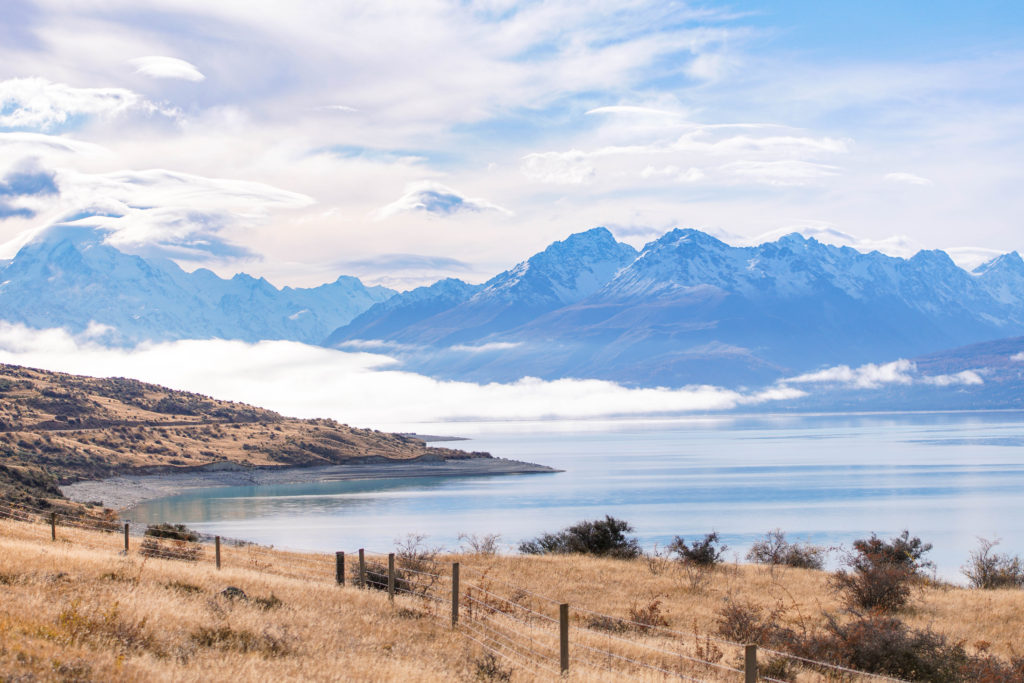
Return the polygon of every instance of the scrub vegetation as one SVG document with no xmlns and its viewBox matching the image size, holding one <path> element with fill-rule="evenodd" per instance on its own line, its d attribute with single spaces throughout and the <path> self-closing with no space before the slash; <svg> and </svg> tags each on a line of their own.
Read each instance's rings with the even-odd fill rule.
<svg viewBox="0 0 1024 683">
<path fill-rule="evenodd" d="M 61 527 L 57 542 L 50 541 L 48 526 L 0 519 L 0 671 L 12 680 L 411 680 L 546 680 L 529 668 L 493 655 L 450 626 L 448 606 L 402 592 L 390 601 L 385 590 L 360 590 L 354 586 L 351 563 L 346 587 L 332 584 L 333 558 L 246 547 L 224 547 L 224 569 L 216 571 L 210 557 L 188 562 L 166 555 L 118 554 L 118 535 Z M 444 554 L 415 536 L 398 542 L 400 566 L 443 574 L 454 560 L 462 563 L 466 595 L 473 585 L 556 616 L 547 601 L 570 603 L 573 627 L 624 643 L 665 645 L 664 629 L 700 634 L 691 650 L 730 666 L 738 664 L 712 640 L 720 638 L 916 680 L 967 681 L 1018 681 L 1024 673 L 1024 590 L 1004 588 L 981 590 L 951 586 L 917 574 L 910 583 L 909 602 L 886 611 L 850 608 L 848 592 L 836 589 L 835 573 L 789 566 L 724 562 L 700 566 L 707 580 L 695 585 L 687 573 L 694 565 L 674 557 L 613 557 L 579 553 L 530 555 Z M 760 658 L 763 673 L 779 680 L 808 681 L 822 678 L 766 652 Z M 617 680 L 622 674 L 578 670 L 575 680 Z M 172 540 L 185 529 L 156 527 L 146 539 Z M 302 568 L 289 576 L 266 571 L 274 563 Z M 914 541 L 913 537 L 879 540 L 882 548 Z M 406 570 L 410 585 L 417 574 Z"/>
</svg>

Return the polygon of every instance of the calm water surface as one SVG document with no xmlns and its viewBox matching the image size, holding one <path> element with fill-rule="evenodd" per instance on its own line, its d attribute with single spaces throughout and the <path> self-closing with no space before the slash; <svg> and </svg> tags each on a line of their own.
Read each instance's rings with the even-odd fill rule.
<svg viewBox="0 0 1024 683">
<path fill-rule="evenodd" d="M 390 550 L 395 539 L 411 532 L 428 534 L 430 543 L 456 548 L 459 533 L 499 533 L 507 544 L 584 519 L 611 514 L 631 522 L 644 546 L 663 545 L 678 534 L 688 538 L 714 530 L 740 555 L 768 530 L 780 527 L 792 537 L 830 545 L 846 544 L 873 531 L 889 536 L 905 528 L 935 545 L 932 556 L 943 576 L 954 579 L 979 536 L 1001 539 L 1000 551 L 1024 554 L 1024 413 L 912 414 L 908 415 L 740 417 L 649 421 L 477 423 L 403 426 L 417 432 L 467 436 L 473 440 L 453 445 L 561 468 L 562 473 L 453 478 L 423 478 L 209 489 L 143 504 L 125 515 L 136 522 L 180 521 L 203 531 L 286 547 L 325 550 Z"/>
</svg>

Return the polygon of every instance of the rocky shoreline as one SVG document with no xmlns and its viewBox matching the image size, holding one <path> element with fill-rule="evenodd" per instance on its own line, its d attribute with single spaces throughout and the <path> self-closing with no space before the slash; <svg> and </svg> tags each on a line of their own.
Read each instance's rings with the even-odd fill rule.
<svg viewBox="0 0 1024 683">
<path fill-rule="evenodd" d="M 303 467 L 248 467 L 221 462 L 215 467 L 193 469 L 188 471 L 145 474 L 128 474 L 100 480 L 82 481 L 63 486 L 61 490 L 66 497 L 77 502 L 101 502 L 104 506 L 121 510 L 149 500 L 177 495 L 191 489 L 202 488 L 374 479 L 443 476 L 478 476 L 507 474 L 552 473 L 561 471 L 543 465 L 493 457 L 476 457 L 463 459 L 420 458 L 405 460 L 389 460 L 378 458 L 366 463 Z"/>
</svg>

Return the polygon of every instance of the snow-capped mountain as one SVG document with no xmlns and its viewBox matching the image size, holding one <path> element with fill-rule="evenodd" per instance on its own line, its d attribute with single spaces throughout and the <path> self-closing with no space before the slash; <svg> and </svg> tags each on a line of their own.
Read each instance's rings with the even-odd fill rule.
<svg viewBox="0 0 1024 683">
<path fill-rule="evenodd" d="M 465 301 L 377 338 L 423 348 L 398 353 L 410 368 L 436 375 L 484 380 L 508 380 L 531 374 L 543 377 L 596 377 L 641 384 L 757 384 L 829 364 L 874 362 L 919 355 L 959 345 L 1024 333 L 1024 262 L 1015 254 L 1003 255 L 970 273 L 958 267 L 943 251 L 922 251 L 907 259 L 828 245 L 795 233 L 755 247 L 733 247 L 697 230 L 674 230 L 646 245 L 639 254 L 615 244 L 609 232 L 600 229 L 571 237 L 495 278 Z M 452 354 L 449 345 L 504 348 L 501 354 Z M 582 287 L 557 289 L 551 283 L 561 264 L 572 264 L 561 281 L 583 282 Z M 368 338 L 355 327 L 336 331 L 331 342 Z M 533 308 L 527 303 L 538 300 L 544 304 Z M 601 268 L 583 265 L 597 261 Z"/>
<path fill-rule="evenodd" d="M 420 322 L 452 308 L 470 299 L 482 286 L 468 284 L 455 278 L 447 278 L 430 285 L 397 294 L 382 302 L 375 304 L 355 318 L 346 326 L 336 329 L 323 344 L 330 346 L 352 339 L 389 339 Z"/>
<path fill-rule="evenodd" d="M 54 226 L 20 249 L 16 256 L 0 268 L 0 318 L 38 328 L 63 327 L 73 332 L 101 331 L 106 342 L 124 344 L 142 341 L 213 337 L 244 340 L 287 339 L 317 344 L 336 326 L 346 323 L 367 308 L 392 296 L 394 291 L 381 287 L 365 287 L 357 278 L 341 277 L 334 282 L 310 289 L 276 288 L 264 279 L 239 274 L 226 281 L 205 268 L 189 274 L 170 260 L 127 255 L 103 242 L 103 234 L 86 227 Z"/>
<path fill-rule="evenodd" d="M 595 228 L 551 244 L 548 248 L 475 288 L 455 280 L 447 280 L 400 295 L 393 300 L 373 307 L 346 327 L 336 330 L 328 339 L 329 345 L 364 338 L 387 320 L 388 334 L 384 338 L 392 341 L 446 345 L 472 341 L 525 324 L 544 314 L 582 300 L 599 290 L 622 268 L 636 258 L 636 251 L 630 246 L 617 242 L 607 228 Z M 397 310 L 410 323 L 399 329 L 392 328 Z M 429 311 L 431 315 L 419 314 Z"/>
<path fill-rule="evenodd" d="M 55 226 L 24 246 L 12 260 L 0 263 L 0 318 L 41 328 L 61 326 L 111 344 L 190 338 L 287 339 L 344 348 L 379 349 L 399 359 L 405 368 L 437 377 L 507 382 L 524 376 L 598 378 L 638 385 L 759 385 L 826 366 L 918 357 L 962 345 L 1024 335 L 1024 260 L 1016 253 L 1002 255 L 969 272 L 957 266 L 943 251 L 920 251 L 909 259 L 829 245 L 794 233 L 757 246 L 733 247 L 697 230 L 672 230 L 637 252 L 602 227 L 572 235 L 478 286 L 450 278 L 400 294 L 347 277 L 310 289 L 279 288 L 243 273 L 226 280 L 203 268 L 189 274 L 169 260 L 127 255 L 103 242 L 103 233 L 83 227 Z"/>
</svg>

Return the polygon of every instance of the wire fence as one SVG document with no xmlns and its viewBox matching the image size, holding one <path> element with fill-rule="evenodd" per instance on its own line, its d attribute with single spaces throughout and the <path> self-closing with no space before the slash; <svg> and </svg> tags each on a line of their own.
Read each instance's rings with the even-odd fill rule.
<svg viewBox="0 0 1024 683">
<path fill-rule="evenodd" d="M 299 552 L 263 546 L 235 538 L 199 535 L 181 530 L 177 537 L 162 537 L 153 533 L 173 535 L 174 528 L 145 528 L 115 519 L 78 517 L 20 503 L 0 502 L 0 519 L 26 526 L 30 538 L 66 541 L 84 547 L 111 550 L 164 561 L 216 563 L 217 568 L 240 568 L 307 581 L 328 582 L 383 591 L 393 600 L 397 595 L 439 622 L 452 624 L 469 642 L 502 661 L 544 677 L 572 674 L 586 680 L 763 681 L 777 682 L 898 680 L 788 653 L 637 620 L 618 617 L 564 603 L 491 575 L 491 570 L 440 561 L 435 552 L 360 550 L 356 553 Z M 780 678 L 756 673 L 758 652 L 766 663 L 785 662 Z"/>
</svg>

